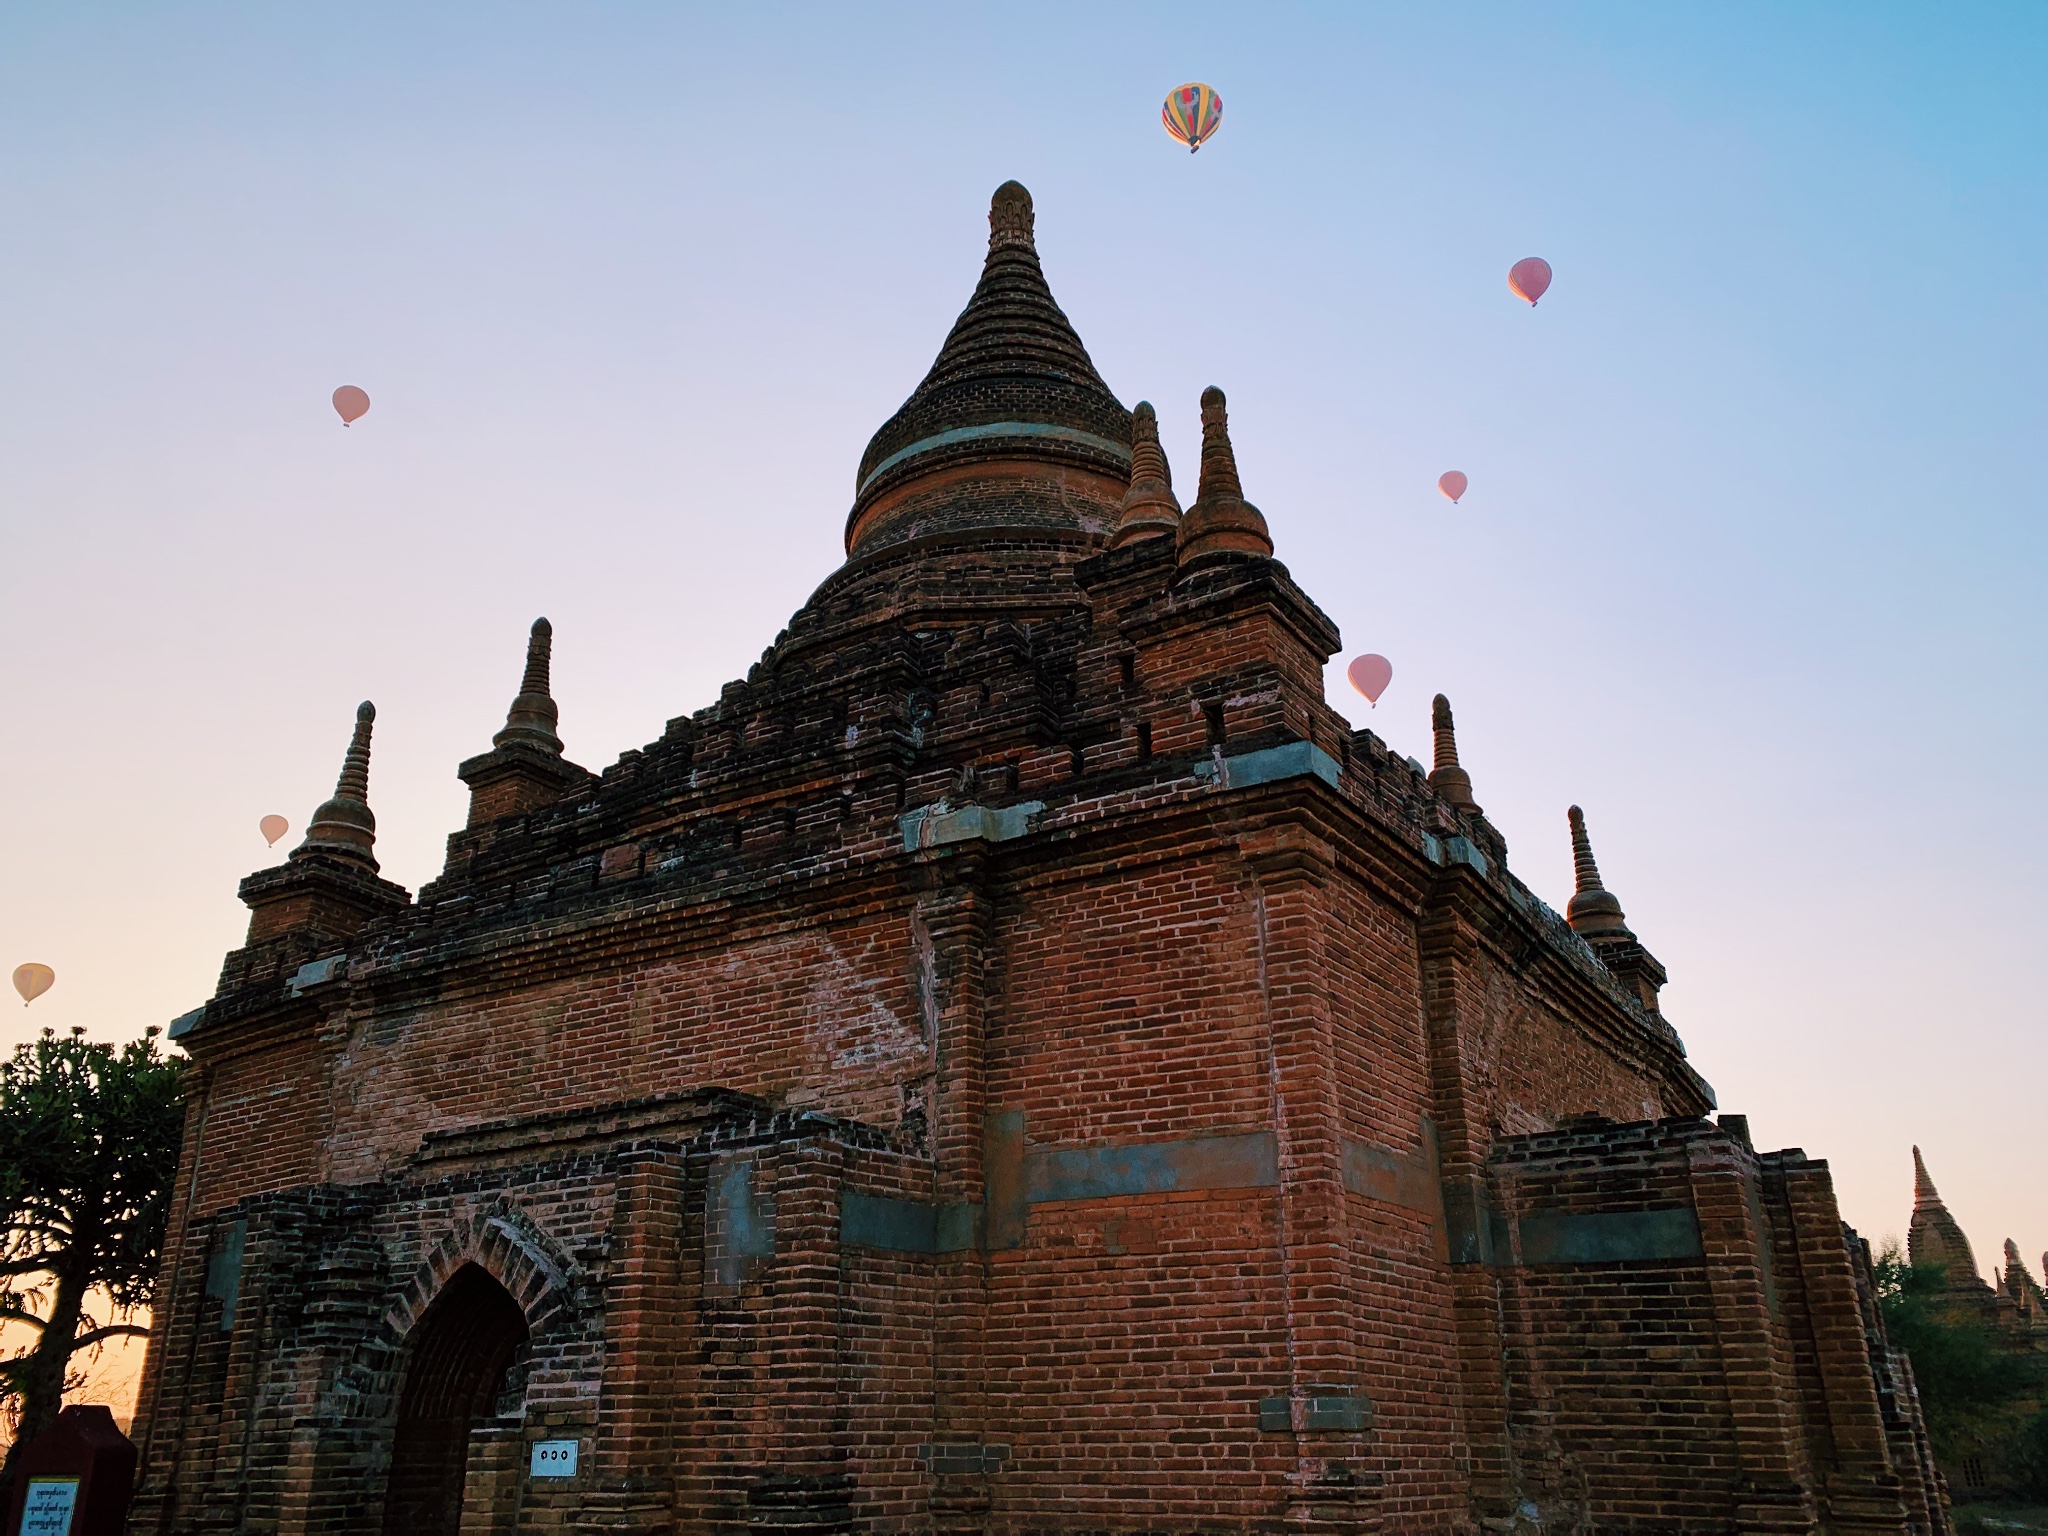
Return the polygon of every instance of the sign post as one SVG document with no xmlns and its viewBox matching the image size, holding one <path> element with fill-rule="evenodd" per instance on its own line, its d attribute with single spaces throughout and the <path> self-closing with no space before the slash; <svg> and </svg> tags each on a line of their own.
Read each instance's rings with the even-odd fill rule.
<svg viewBox="0 0 2048 1536">
<path fill-rule="evenodd" d="M 77 1405 L 63 1409 L 54 1425 L 24 1448 L 18 1463 L 16 1491 L 5 1514 L 4 1536 L 122 1536 L 138 1458 L 136 1448 L 119 1429 L 104 1405 Z"/>
</svg>

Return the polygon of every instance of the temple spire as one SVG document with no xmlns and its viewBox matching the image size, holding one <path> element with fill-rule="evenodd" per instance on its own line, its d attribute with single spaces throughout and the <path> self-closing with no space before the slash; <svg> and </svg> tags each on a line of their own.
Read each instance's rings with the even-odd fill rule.
<svg viewBox="0 0 2048 1536">
<path fill-rule="evenodd" d="M 294 861 L 321 856 L 357 865 L 374 874 L 380 868 L 373 854 L 376 822 L 367 802 L 371 739 L 375 710 L 373 703 L 365 700 L 358 708 L 354 732 L 333 795 L 315 811 L 304 842 L 290 855 Z"/>
<path fill-rule="evenodd" d="M 1470 776 L 1459 764 L 1451 705 L 1445 694 L 1437 694 L 1433 701 L 1432 719 L 1435 761 L 1428 780 L 1441 797 L 1456 808 L 1477 814 L 1480 809 L 1473 797 Z"/>
<path fill-rule="evenodd" d="M 530 632 L 525 670 L 520 690 L 510 707 L 505 726 L 493 738 L 494 748 L 515 744 L 560 756 L 564 747 L 557 734 L 558 708 L 550 693 L 550 673 L 552 630 L 547 618 L 536 618 Z"/>
<path fill-rule="evenodd" d="M 1177 532 L 1183 512 L 1172 488 L 1171 472 L 1159 439 L 1156 412 L 1150 402 L 1140 401 L 1133 411 L 1133 453 L 1129 488 L 1123 500 L 1112 548 L 1147 539 Z"/>
<path fill-rule="evenodd" d="M 1203 439 L 1197 500 L 1180 520 L 1178 558 L 1182 566 L 1207 556 L 1236 553 L 1271 557 L 1274 546 L 1264 516 L 1244 498 L 1228 429 L 1226 397 L 1221 389 L 1211 385 L 1201 396 Z"/>
<path fill-rule="evenodd" d="M 1929 1175 L 1918 1146 L 1913 1147 L 1915 1175 L 1915 1200 L 1908 1227 L 1908 1254 L 1912 1264 L 1940 1264 L 1947 1270 L 1947 1288 L 1953 1291 L 1980 1288 L 1982 1283 L 1969 1240 L 1944 1204 Z"/>
<path fill-rule="evenodd" d="M 1574 931 L 1588 939 L 1630 939 L 1634 937 L 1625 924 L 1623 910 L 1616 897 L 1605 889 L 1592 851 L 1583 813 L 1575 804 L 1568 811 L 1576 878 L 1576 890 L 1567 907 L 1567 921 Z"/>
<path fill-rule="evenodd" d="M 521 686 L 508 711 L 505 726 L 494 735 L 491 750 L 462 763 L 457 773 L 472 791 L 468 826 L 475 827 L 507 816 L 526 814 L 556 801 L 590 777 L 585 769 L 567 761 L 557 732 L 558 710 L 551 693 L 552 626 L 544 616 L 531 624 Z"/>
<path fill-rule="evenodd" d="M 1915 1173 L 1915 1210 L 1944 1208 L 1941 1198 L 1926 1168 L 1920 1149 L 1915 1145 L 1912 1150 Z"/>
</svg>

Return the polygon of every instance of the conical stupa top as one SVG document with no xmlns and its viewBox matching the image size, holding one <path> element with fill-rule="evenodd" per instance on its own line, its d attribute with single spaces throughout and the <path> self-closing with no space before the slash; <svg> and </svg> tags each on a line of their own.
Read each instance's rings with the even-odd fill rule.
<svg viewBox="0 0 2048 1536">
<path fill-rule="evenodd" d="M 1480 810 L 1473 796 L 1470 776 L 1459 763 L 1452 712 L 1448 698 L 1440 693 L 1433 698 L 1432 723 L 1434 739 L 1434 767 L 1429 776 L 1430 785 L 1450 804 L 1475 813 Z"/>
<path fill-rule="evenodd" d="M 1929 1175 L 1918 1147 L 1913 1148 L 1915 1175 L 1915 1201 L 1908 1228 L 1908 1253 L 1913 1264 L 1936 1263 L 1946 1267 L 1949 1289 L 1969 1288 L 1982 1284 L 1969 1240 L 1944 1204 Z"/>
<path fill-rule="evenodd" d="M 1140 401 L 1134 409 L 1132 460 L 1129 488 L 1123 501 L 1112 548 L 1144 539 L 1175 533 L 1183 512 L 1172 488 L 1170 469 L 1159 440 L 1156 413 L 1150 402 Z"/>
<path fill-rule="evenodd" d="M 351 863 L 375 873 L 379 867 L 373 853 L 376 821 L 367 803 L 368 775 L 375 707 L 366 700 L 358 708 L 355 727 L 333 797 L 316 809 L 303 842 L 290 856 L 295 861 L 318 855 Z"/>
<path fill-rule="evenodd" d="M 1943 1203 L 1925 1165 L 1920 1149 L 1915 1145 L 1912 1150 L 1915 1173 L 1915 1210 L 1942 1207 Z"/>
<path fill-rule="evenodd" d="M 1028 190 L 1013 180 L 996 189 L 989 209 L 990 243 L 981 279 L 924 379 L 897 413 L 873 436 L 859 466 L 852 530 L 866 506 L 888 491 L 940 468 L 996 459 L 1039 459 L 1080 466 L 1122 480 L 1131 466 L 1131 417 L 1102 380 L 1079 337 L 1049 291 L 1035 247 L 1033 206 Z"/>
<path fill-rule="evenodd" d="M 1203 438 L 1197 499 L 1182 518 L 1179 531 L 1179 559 L 1183 564 L 1203 556 L 1231 552 L 1271 557 L 1273 544 L 1266 521 L 1258 508 L 1244 499 L 1228 427 L 1226 397 L 1221 389 L 1210 385 L 1201 396 Z"/>
<path fill-rule="evenodd" d="M 559 757 L 564 747 L 557 734 L 558 710 L 550 692 L 551 626 L 545 616 L 535 620 L 530 631 L 526 665 L 521 687 L 508 712 L 506 724 L 493 738 L 494 748 L 513 744 L 527 746 Z"/>
<path fill-rule="evenodd" d="M 1617 898 L 1605 889 L 1592 851 L 1583 813 L 1579 806 L 1569 807 L 1568 816 L 1572 839 L 1576 890 L 1567 907 L 1566 918 L 1573 930 L 1589 940 L 1602 938 L 1632 939 L 1634 935 L 1626 928 L 1623 911 Z"/>
</svg>

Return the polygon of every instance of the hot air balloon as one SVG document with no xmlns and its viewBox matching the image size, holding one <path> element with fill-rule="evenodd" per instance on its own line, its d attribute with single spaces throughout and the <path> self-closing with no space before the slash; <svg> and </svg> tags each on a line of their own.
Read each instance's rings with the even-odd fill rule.
<svg viewBox="0 0 2048 1536">
<path fill-rule="evenodd" d="M 1457 504 L 1468 487 L 1468 478 L 1463 472 L 1452 470 L 1443 474 L 1437 483 L 1441 493 Z"/>
<path fill-rule="evenodd" d="M 1377 701 L 1390 683 L 1393 669 L 1385 657 L 1375 654 L 1365 654 L 1354 659 L 1347 668 L 1347 676 L 1352 685 L 1376 708 Z"/>
<path fill-rule="evenodd" d="M 1548 262 L 1539 257 L 1529 257 L 1516 262 L 1511 269 L 1508 280 L 1511 291 L 1533 307 L 1548 289 L 1552 280 L 1552 270 Z"/>
<path fill-rule="evenodd" d="M 259 823 L 259 829 L 266 840 L 267 844 L 272 846 L 289 831 L 289 822 L 285 817 L 275 814 L 269 814 L 262 817 Z"/>
<path fill-rule="evenodd" d="M 345 385 L 336 389 L 332 397 L 334 407 L 346 426 L 365 415 L 370 407 L 370 400 L 366 392 L 357 386 Z"/>
<path fill-rule="evenodd" d="M 1171 135 L 1195 152 L 1214 134 L 1220 124 L 1222 106 L 1220 97 L 1210 86 L 1200 83 L 1189 83 L 1177 88 L 1166 97 L 1162 110 L 1162 122 Z"/>
<path fill-rule="evenodd" d="M 49 989 L 54 984 L 55 974 L 50 967 L 36 963 L 27 963 L 16 968 L 12 978 L 15 988 L 24 1001 L 25 1007 Z"/>
</svg>

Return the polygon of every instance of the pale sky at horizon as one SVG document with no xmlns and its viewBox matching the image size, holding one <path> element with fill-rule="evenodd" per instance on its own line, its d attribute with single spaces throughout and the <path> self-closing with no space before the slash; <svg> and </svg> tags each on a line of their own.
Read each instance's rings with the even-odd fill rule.
<svg viewBox="0 0 2048 1536">
<path fill-rule="evenodd" d="M 501 725 L 535 614 L 555 623 L 555 688 L 570 756 L 595 770 L 718 698 L 837 562 L 860 449 L 921 377 L 979 273 L 989 191 L 1010 176 L 1031 188 L 1048 281 L 1121 400 L 1152 399 L 1184 498 L 1192 493 L 1201 387 L 1224 386 L 1244 480 L 1294 575 L 1342 627 L 1331 702 L 1403 751 L 1427 758 L 1430 695 L 1451 695 L 1464 762 L 1524 881 L 1560 910 L 1572 889 L 1565 806 L 1584 805 L 1606 881 L 1672 977 L 1664 1001 L 1697 1066 L 1762 1145 L 1828 1157 L 1847 1218 L 1875 1241 L 1905 1231 L 1916 1142 L 1989 1275 L 2008 1236 L 2037 1271 L 2048 1239 L 2039 1132 L 2048 1054 L 2042 997 L 2048 443 L 2048 10 L 2037 6 L 1260 6 L 837 7 L 29 5 L 0 2 L 0 848 L 0 973 L 43 960 L 60 980 L 32 1009 L 0 1008 L 0 1046 L 46 1024 L 123 1037 L 198 1005 L 247 925 L 236 882 L 284 855 L 333 783 L 358 699 L 379 706 L 371 795 L 386 875 L 414 889 L 434 875 L 467 801 L 453 770 Z M 1159 129 L 1160 97 L 1191 78 L 1222 92 L 1222 132 L 1192 158 Z M 1342 685 L 1341 663 L 1367 649 L 1390 656 L 1396 678 L 1376 712 Z M 1533 312 L 1506 292 L 1511 262 L 1547 257 L 1556 285 Z M 327 400 L 342 382 L 369 390 L 369 417 L 343 431 Z M 1472 479 L 1459 508 L 1433 489 L 1450 467 Z M 274 852 L 255 828 L 273 810 L 294 826 Z"/>
</svg>

